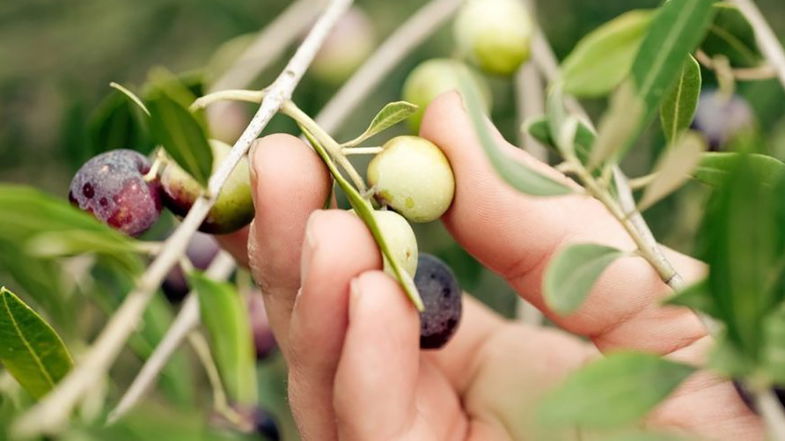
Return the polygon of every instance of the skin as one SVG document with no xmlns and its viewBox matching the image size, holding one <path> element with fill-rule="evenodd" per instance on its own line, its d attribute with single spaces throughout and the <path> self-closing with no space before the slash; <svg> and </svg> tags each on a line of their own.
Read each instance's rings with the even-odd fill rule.
<svg viewBox="0 0 785 441">
<path fill-rule="evenodd" d="M 631 241 L 597 201 L 581 195 L 553 198 L 536 198 L 522 195 L 501 182 L 487 162 L 456 93 L 440 97 L 427 111 L 421 135 L 443 148 L 456 174 L 456 199 L 442 220 L 455 239 L 481 262 L 507 279 L 521 296 L 535 305 L 564 330 L 590 338 L 591 344 L 554 328 L 533 328 L 504 320 L 467 296 L 462 324 L 452 341 L 442 351 L 419 351 L 419 317 L 394 280 L 380 271 L 382 264 L 377 248 L 361 221 L 347 212 L 320 209 L 329 191 L 329 177 L 316 155 L 296 138 L 288 135 L 272 135 L 258 141 L 251 156 L 256 217 L 247 234 L 248 256 L 256 281 L 261 285 L 270 321 L 289 367 L 289 398 L 303 440 L 446 440 L 512 440 L 577 439 L 574 432 L 544 436 L 533 424 L 536 399 L 571 372 L 604 351 L 625 348 L 655 352 L 682 361 L 701 362 L 710 343 L 698 319 L 686 309 L 659 306 L 658 301 L 670 291 L 646 262 L 635 256 L 616 261 L 602 277 L 581 309 L 569 317 L 557 317 L 544 307 L 540 289 L 543 272 L 555 251 L 573 242 L 594 242 L 632 249 Z M 730 383 L 704 372 L 694 375 L 646 420 L 649 427 L 698 435 L 711 440 L 762 441 L 762 423 L 744 406 Z M 669 257 L 687 279 L 694 280 L 706 272 L 702 263 L 669 250 Z M 568 179 L 505 142 L 506 153 L 558 179 Z M 237 235 L 233 243 L 245 242 L 247 236 Z"/>
</svg>

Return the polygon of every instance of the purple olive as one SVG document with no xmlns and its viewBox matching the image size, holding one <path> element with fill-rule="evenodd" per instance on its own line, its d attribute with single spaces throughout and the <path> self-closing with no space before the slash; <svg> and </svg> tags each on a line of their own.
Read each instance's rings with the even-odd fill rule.
<svg viewBox="0 0 785 441">
<path fill-rule="evenodd" d="M 706 90 L 701 94 L 692 127 L 703 134 L 712 149 L 716 150 L 726 144 L 739 134 L 753 127 L 755 119 L 753 111 L 745 99 L 738 95 L 728 95 L 716 90 Z"/>
<path fill-rule="evenodd" d="M 71 203 L 112 227 L 131 236 L 137 236 L 148 230 L 159 218 L 162 207 L 159 182 L 157 178 L 146 180 L 145 175 L 151 170 L 151 163 L 145 156 L 133 150 L 119 149 L 103 153 L 89 160 L 76 173 L 71 183 L 68 196 Z"/>
<path fill-rule="evenodd" d="M 220 248 L 214 237 L 208 234 L 196 232 L 190 241 L 186 250 L 186 255 L 189 260 L 196 269 L 203 270 L 207 268 L 218 253 Z M 169 300 L 174 303 L 180 302 L 186 296 L 190 289 L 180 266 L 175 266 L 169 273 L 162 284 L 162 288 L 164 293 Z"/>
<path fill-rule="evenodd" d="M 418 260 L 418 264 L 414 282 L 422 298 L 425 308 L 421 315 L 421 324 L 420 345 L 421 349 L 437 349 L 442 347 L 451 339 L 458 327 L 462 313 L 462 291 L 452 270 L 441 260 L 430 254 L 420 253 Z"/>
</svg>

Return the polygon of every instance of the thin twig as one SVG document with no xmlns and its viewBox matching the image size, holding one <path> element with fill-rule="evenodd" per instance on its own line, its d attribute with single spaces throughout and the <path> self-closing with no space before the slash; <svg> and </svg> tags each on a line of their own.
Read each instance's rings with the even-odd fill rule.
<svg viewBox="0 0 785 441">
<path fill-rule="evenodd" d="M 324 107 L 315 118 L 316 122 L 328 133 L 333 133 L 340 127 L 345 120 L 365 99 L 388 73 L 399 64 L 402 59 L 432 34 L 456 12 L 463 0 L 432 0 L 413 15 L 396 30 L 392 35 L 388 37 L 376 51 L 342 87 Z"/>
<path fill-rule="evenodd" d="M 155 381 L 168 361 L 190 332 L 198 326 L 200 320 L 198 302 L 195 292 L 190 292 L 183 303 L 177 316 L 160 342 L 145 363 L 117 405 L 110 413 L 107 419 L 107 424 L 112 424 L 122 417 L 140 401 Z M 215 280 L 225 280 L 232 272 L 236 266 L 231 256 L 225 252 L 221 252 L 212 262 L 204 274 L 209 278 Z"/>
<path fill-rule="evenodd" d="M 730 73 L 736 81 L 756 81 L 774 78 L 778 75 L 776 72 L 769 64 L 762 64 L 764 65 L 748 68 L 731 68 Z M 695 52 L 695 57 L 698 62 L 705 67 L 713 71 L 717 71 L 722 68 L 707 54 L 701 50 Z"/>
<path fill-rule="evenodd" d="M 752 391 L 754 399 L 762 417 L 766 423 L 767 429 L 769 433 L 774 441 L 781 441 L 785 440 L 785 419 L 783 416 L 783 409 L 778 399 L 770 387 L 760 391 Z"/>
<path fill-rule="evenodd" d="M 13 432 L 22 437 L 29 437 L 44 433 L 52 433 L 65 426 L 75 406 L 96 379 L 106 374 L 127 340 L 136 328 L 147 305 L 166 275 L 184 252 L 190 239 L 205 218 L 233 169 L 247 153 L 252 143 L 266 126 L 284 102 L 290 98 L 293 91 L 327 35 L 335 23 L 351 5 L 352 0 L 332 0 L 283 71 L 269 88 L 264 100 L 248 126 L 210 179 L 208 185 L 208 194 L 213 196 L 198 198 L 182 223 L 166 242 L 166 248 L 151 264 L 140 278 L 135 289 L 126 298 L 80 363 L 59 383 L 57 387 L 16 421 L 13 426 Z"/>
<path fill-rule="evenodd" d="M 516 94 L 517 122 L 519 133 L 519 143 L 522 148 L 536 158 L 546 163 L 548 162 L 548 152 L 546 148 L 527 132 L 523 126 L 528 119 L 544 114 L 545 110 L 544 84 L 540 73 L 533 62 L 528 62 L 518 71 L 514 78 Z M 523 324 L 538 325 L 543 321 L 543 312 L 521 297 L 517 298 L 517 317 Z M 536 16 L 536 2 L 532 0 L 521 0 L 530 10 L 532 16 Z"/>
<path fill-rule="evenodd" d="M 770 65 L 775 71 L 783 87 L 785 87 L 785 50 L 776 35 L 755 3 L 751 0 L 733 0 L 739 10 L 751 25 L 754 31 L 758 45 Z"/>
</svg>

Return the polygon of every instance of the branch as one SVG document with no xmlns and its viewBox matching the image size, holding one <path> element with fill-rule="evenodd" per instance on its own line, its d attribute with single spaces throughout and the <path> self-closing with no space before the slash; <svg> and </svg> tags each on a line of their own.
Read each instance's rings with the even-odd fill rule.
<svg viewBox="0 0 785 441">
<path fill-rule="evenodd" d="M 342 87 L 324 107 L 315 118 L 316 122 L 328 133 L 334 133 L 345 120 L 399 62 L 409 53 L 418 46 L 454 14 L 462 3 L 462 0 L 432 0 L 420 9 L 397 29 L 358 70 Z"/>
<path fill-rule="evenodd" d="M 147 305 L 166 275 L 184 252 L 190 239 L 205 218 L 233 169 L 246 154 L 252 143 L 266 126 L 284 102 L 290 98 L 294 89 L 313 59 L 320 46 L 335 23 L 351 4 L 353 0 L 332 0 L 283 71 L 269 88 L 259 109 L 230 152 L 209 180 L 207 194 L 212 196 L 198 199 L 173 235 L 166 241 L 164 250 L 151 264 L 139 279 L 136 289 L 129 294 L 79 364 L 50 393 L 18 419 L 13 426 L 13 432 L 23 437 L 29 437 L 42 433 L 53 433 L 65 426 L 74 408 L 96 379 L 106 374 L 127 340 L 136 328 Z"/>
<path fill-rule="evenodd" d="M 121 418 L 140 401 L 155 381 L 170 358 L 183 342 L 189 333 L 198 326 L 200 321 L 198 301 L 195 291 L 191 291 L 186 298 L 178 314 L 165 335 L 143 366 L 117 405 L 109 414 L 106 424 L 112 424 Z M 213 261 L 204 274 L 208 277 L 215 280 L 226 280 L 235 268 L 235 262 L 228 253 L 222 251 Z"/>
<path fill-rule="evenodd" d="M 752 0 L 733 0 L 742 14 L 743 14 L 754 30 L 757 42 L 761 50 L 768 61 L 770 66 L 775 70 L 781 84 L 785 87 L 785 50 L 777 37 L 761 12 Z"/>
<path fill-rule="evenodd" d="M 765 390 L 759 391 L 753 391 L 754 400 L 766 424 L 767 429 L 773 440 L 777 441 L 781 441 L 785 440 L 785 418 L 783 414 L 782 406 L 771 388 L 766 388 Z"/>
</svg>

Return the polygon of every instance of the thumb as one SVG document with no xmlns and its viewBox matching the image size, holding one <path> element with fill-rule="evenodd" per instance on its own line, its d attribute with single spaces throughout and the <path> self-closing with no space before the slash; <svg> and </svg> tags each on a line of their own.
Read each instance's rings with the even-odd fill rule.
<svg viewBox="0 0 785 441">
<path fill-rule="evenodd" d="M 505 277 L 521 295 L 538 307 L 561 326 L 573 332 L 592 337 L 599 348 L 624 347 L 668 353 L 686 346 L 705 335 L 703 327 L 694 315 L 684 308 L 660 307 L 657 301 L 671 291 L 650 265 L 639 256 L 618 259 L 600 278 L 589 297 L 575 314 L 561 318 L 548 310 L 543 302 L 541 288 L 543 273 L 550 259 L 560 250 L 571 243 L 599 243 L 627 250 L 634 250 L 634 244 L 624 230 L 596 199 L 579 194 L 557 197 L 535 197 L 520 193 L 502 181 L 487 159 L 460 98 L 455 92 L 440 97 L 429 106 L 424 117 L 421 134 L 443 149 L 451 164 L 456 178 L 455 200 L 443 219 L 445 225 L 458 242 L 486 266 Z M 496 133 L 497 144 L 511 160 L 520 161 L 539 172 L 559 180 L 566 180 L 562 174 L 506 142 Z M 674 252 L 668 252 L 668 257 L 689 281 L 702 275 L 703 265 L 692 259 Z"/>
</svg>

